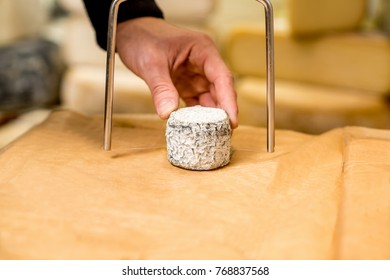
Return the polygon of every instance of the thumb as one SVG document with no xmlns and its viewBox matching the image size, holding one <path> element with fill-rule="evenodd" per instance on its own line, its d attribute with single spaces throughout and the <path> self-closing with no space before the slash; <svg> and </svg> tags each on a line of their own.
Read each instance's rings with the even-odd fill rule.
<svg viewBox="0 0 390 280">
<path fill-rule="evenodd" d="M 149 73 L 148 77 L 144 78 L 151 91 L 152 96 L 155 108 L 160 118 L 165 119 L 169 117 L 170 113 L 177 109 L 179 105 L 179 96 L 177 91 L 172 81 L 170 76 L 168 72 L 162 71 L 156 71 L 159 73 Z"/>
</svg>

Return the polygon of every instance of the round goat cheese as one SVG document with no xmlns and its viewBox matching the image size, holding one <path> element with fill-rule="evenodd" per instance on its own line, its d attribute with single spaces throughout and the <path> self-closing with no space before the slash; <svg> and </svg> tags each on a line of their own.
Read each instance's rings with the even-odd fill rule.
<svg viewBox="0 0 390 280">
<path fill-rule="evenodd" d="M 212 170 L 226 165 L 229 163 L 231 155 L 231 129 L 228 116 L 223 109 L 213 108 L 198 106 L 194 106 L 180 109 L 171 113 L 167 123 L 166 135 L 168 155 L 168 159 L 173 165 L 190 170 Z"/>
</svg>

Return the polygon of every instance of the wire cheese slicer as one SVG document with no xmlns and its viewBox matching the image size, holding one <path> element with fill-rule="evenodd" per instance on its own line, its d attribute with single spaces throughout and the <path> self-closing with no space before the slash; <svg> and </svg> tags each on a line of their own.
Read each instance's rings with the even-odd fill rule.
<svg viewBox="0 0 390 280">
<path fill-rule="evenodd" d="M 114 86 L 115 55 L 116 45 L 117 17 L 118 15 L 119 5 L 128 0 L 113 0 L 110 8 L 109 15 L 108 29 L 107 46 L 106 76 L 105 97 L 104 130 L 104 140 L 103 144 L 104 150 L 108 151 L 111 149 L 112 129 L 113 104 Z M 274 62 L 274 41 L 273 8 L 270 0 L 255 0 L 264 6 L 265 13 L 266 33 L 266 47 L 267 89 L 266 93 L 267 115 L 267 152 L 273 152 L 275 144 L 275 85 Z"/>
</svg>

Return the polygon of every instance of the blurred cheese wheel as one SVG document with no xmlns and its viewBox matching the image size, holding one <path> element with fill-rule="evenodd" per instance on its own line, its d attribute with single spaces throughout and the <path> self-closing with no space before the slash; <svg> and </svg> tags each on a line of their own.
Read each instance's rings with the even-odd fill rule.
<svg viewBox="0 0 390 280">
<path fill-rule="evenodd" d="M 41 29 L 47 17 L 47 11 L 41 0 L 0 0 L 0 24 L 1 28 L 0 37 L 0 45 L 11 43 L 17 40 L 26 38 L 35 37 L 40 34 Z"/>
<path fill-rule="evenodd" d="M 385 99 L 370 92 L 359 91 L 333 87 L 327 87 L 315 85 L 281 80 L 277 80 L 275 93 L 276 103 L 276 127 L 282 129 L 290 129 L 310 133 L 321 133 L 333 128 L 353 125 L 389 129 L 390 127 L 390 108 Z M 242 78 L 237 81 L 236 85 L 238 97 L 239 113 L 239 119 L 241 124 L 266 127 L 266 80 L 258 78 Z"/>
<path fill-rule="evenodd" d="M 60 5 L 66 10 L 71 13 L 81 15 L 86 15 L 86 11 L 82 0 L 57 0 Z"/>
<path fill-rule="evenodd" d="M 292 33 L 298 35 L 314 35 L 325 32 L 334 31 L 344 31 L 357 29 L 361 24 L 366 12 L 367 0 L 288 0 L 287 3 L 288 18 Z"/>
<path fill-rule="evenodd" d="M 178 23 L 187 24 L 204 24 L 207 20 L 210 15 L 214 10 L 216 4 L 216 0 L 201 0 L 193 1 L 190 3 L 180 0 L 155 0 L 164 13 L 166 20 Z"/>
<path fill-rule="evenodd" d="M 384 95 L 390 92 L 390 38 L 382 34 L 347 33 L 341 34 L 335 34 L 304 39 L 295 39 L 285 26 L 275 30 L 275 73 L 277 78 L 317 84 L 328 86 L 343 87 L 375 92 L 380 95 Z M 252 75 L 266 77 L 266 57 L 265 34 L 263 29 L 252 26 L 241 26 L 231 31 L 229 39 L 226 45 L 225 56 L 235 74 L 242 75 Z"/>
<path fill-rule="evenodd" d="M 105 83 L 106 71 L 104 67 L 92 66 L 75 66 L 68 69 L 63 80 L 61 88 L 61 94 L 62 106 L 85 114 L 98 114 L 104 112 L 105 88 Z M 115 70 L 114 103 L 114 112 L 119 113 L 154 113 L 155 111 L 151 95 L 149 89 L 143 80 L 136 76 L 128 70 L 119 69 Z"/>
</svg>

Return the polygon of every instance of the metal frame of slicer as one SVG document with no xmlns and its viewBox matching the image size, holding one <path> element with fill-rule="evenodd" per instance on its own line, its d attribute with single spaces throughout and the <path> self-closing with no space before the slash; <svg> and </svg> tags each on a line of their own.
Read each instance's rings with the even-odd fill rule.
<svg viewBox="0 0 390 280">
<path fill-rule="evenodd" d="M 106 76 L 105 99 L 104 130 L 104 141 L 103 146 L 106 151 L 111 150 L 112 126 L 113 104 L 114 82 L 115 55 L 116 43 L 117 17 L 119 6 L 122 3 L 128 0 L 113 0 L 110 8 L 108 29 L 107 48 Z M 275 86 L 274 63 L 274 42 L 273 9 L 270 0 L 255 0 L 263 5 L 265 10 L 266 34 L 266 48 L 267 88 L 266 98 L 267 108 L 267 152 L 273 152 L 275 144 L 275 129 L 274 125 L 275 113 Z"/>
</svg>

